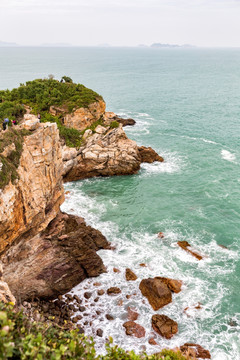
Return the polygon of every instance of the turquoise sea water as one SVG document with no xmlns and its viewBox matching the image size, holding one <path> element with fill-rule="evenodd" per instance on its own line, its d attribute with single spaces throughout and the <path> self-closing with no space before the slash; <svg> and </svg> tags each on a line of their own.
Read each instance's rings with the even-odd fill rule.
<svg viewBox="0 0 240 360">
<path fill-rule="evenodd" d="M 52 48 L 0 48 L 0 89 L 11 88 L 27 80 L 54 74 L 56 78 L 67 75 L 100 93 L 105 99 L 108 109 L 123 116 L 132 117 L 137 121 L 136 126 L 125 128 L 128 136 L 140 145 L 151 146 L 166 159 L 164 163 L 143 164 L 139 174 L 132 176 L 93 179 L 67 184 L 65 188 L 71 192 L 63 206 L 63 210 L 84 216 L 88 223 L 100 229 L 116 246 L 115 252 L 101 251 L 100 253 L 109 271 L 99 278 L 104 287 L 119 286 L 122 290 L 122 294 L 111 300 L 103 295 L 101 309 L 107 309 L 116 317 L 114 321 L 92 320 L 95 328 L 104 328 L 104 338 L 112 334 L 115 342 L 126 348 L 140 349 L 145 345 L 148 352 L 155 352 L 161 347 L 173 347 L 188 342 L 197 342 L 211 351 L 214 360 L 240 360 L 240 301 L 239 297 L 240 281 L 240 233 L 239 229 L 240 215 L 240 151 L 239 147 L 240 129 L 240 50 L 175 49 L 163 50 L 150 49 Z M 179 322 L 179 333 L 169 341 L 158 338 L 159 348 L 154 348 L 147 343 L 151 333 L 150 320 L 153 312 L 147 303 L 143 303 L 138 288 L 140 279 L 152 276 L 165 276 L 183 280 L 183 291 L 173 297 L 173 303 L 158 311 L 171 317 Z M 126 308 L 130 305 L 136 307 L 141 314 L 137 322 L 146 328 L 147 334 L 145 340 L 126 337 L 122 325 Z M 186 240 L 205 257 L 201 262 L 197 260 L 180 249 L 176 243 L 180 240 Z M 136 282 L 129 284 L 124 280 L 124 270 L 128 266 L 140 277 Z M 94 289 L 93 282 L 88 280 L 76 288 L 75 292 L 80 293 L 87 288 Z M 158 239 L 156 235 L 160 230 L 165 234 L 165 239 Z M 101 352 L 103 339 L 97 339 L 97 345 Z M 119 268 L 122 272 L 113 275 L 113 267 Z M 202 310 L 193 309 L 199 301 L 202 305 Z M 128 300 L 124 296 L 135 292 L 135 296 Z M 121 297 L 123 301 L 122 307 L 116 304 Z M 146 263 L 147 267 L 140 267 L 139 263 Z M 225 245 L 227 249 L 220 248 L 219 244 Z"/>
</svg>

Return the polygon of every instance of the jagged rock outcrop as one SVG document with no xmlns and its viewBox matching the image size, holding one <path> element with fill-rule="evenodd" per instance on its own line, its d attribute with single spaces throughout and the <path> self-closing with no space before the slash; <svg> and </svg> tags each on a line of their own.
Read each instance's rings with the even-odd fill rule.
<svg viewBox="0 0 240 360">
<path fill-rule="evenodd" d="M 36 130 L 24 138 L 23 148 L 18 169 L 19 179 L 13 185 L 11 182 L 0 191 L 0 253 L 23 234 L 27 232 L 33 235 L 46 228 L 49 222 L 56 217 L 60 206 L 64 200 L 64 190 L 62 184 L 62 153 L 57 126 L 55 123 L 46 123 L 40 124 L 37 118 L 27 120 L 21 127 L 26 127 L 30 130 Z"/>
<path fill-rule="evenodd" d="M 123 128 L 125 126 L 132 126 L 136 124 L 136 121 L 134 119 L 130 118 L 125 119 L 120 117 L 113 112 L 105 112 L 104 116 L 103 117 L 105 123 L 109 125 L 112 121 L 116 121 L 122 124 Z"/>
<path fill-rule="evenodd" d="M 140 291 L 141 291 L 143 296 L 147 297 L 148 300 L 150 304 L 155 311 L 158 310 L 171 302 L 172 302 L 172 294 L 168 287 L 165 283 L 160 280 L 156 278 L 152 279 L 153 278 L 149 278 L 147 279 L 143 279 L 140 284 L 139 287 Z"/>
<path fill-rule="evenodd" d="M 128 175 L 137 173 L 142 162 L 147 162 L 151 163 L 155 161 L 163 161 L 163 158 L 158 155 L 152 148 L 138 147 L 135 141 L 128 139 L 120 123 L 119 127 L 112 129 L 109 127 L 98 126 L 93 135 L 91 130 L 87 130 L 84 137 L 85 141 L 84 145 L 79 150 L 74 153 L 70 148 L 65 147 L 63 157 L 64 162 L 63 171 L 64 181 L 71 181 L 98 176 Z"/>
<path fill-rule="evenodd" d="M 74 165 L 69 172 L 65 174 L 64 179 L 66 181 L 71 181 L 98 176 L 108 176 L 115 175 L 134 174 L 139 170 L 141 162 L 138 149 L 136 142 L 129 139 L 128 138 L 123 130 L 121 125 L 117 128 L 111 129 L 99 126 L 95 129 L 96 133 L 86 139 L 85 145 L 81 148 L 77 157 L 77 165 Z M 67 168 L 67 164 L 65 164 L 65 169 Z"/>
<path fill-rule="evenodd" d="M 152 316 L 152 326 L 154 330 L 155 331 L 160 335 L 166 338 L 166 339 L 170 339 L 172 336 L 178 332 L 178 326 L 177 322 L 176 322 L 165 315 L 156 314 Z"/>
<path fill-rule="evenodd" d="M 88 107 L 84 108 L 79 108 L 72 112 L 73 113 L 67 114 L 65 115 L 63 120 L 64 126 L 68 127 L 69 128 L 74 128 L 81 131 L 92 125 L 95 122 L 101 118 L 102 118 L 105 112 L 106 106 L 105 102 L 103 100 L 99 100 L 89 105 Z M 58 110 L 52 108 L 50 112 L 54 113 L 54 109 L 56 111 Z"/>
<path fill-rule="evenodd" d="M 64 294 L 87 277 L 92 277 L 97 276 L 106 271 L 101 258 L 97 255 L 96 251 L 100 249 L 109 249 L 109 244 L 104 236 L 100 232 L 85 224 L 84 219 L 71 215 L 60 213 L 57 216 L 42 233 L 28 239 L 24 236 L 17 244 L 13 244 L 5 253 L 2 259 L 5 270 L 4 275 L 4 279 L 8 284 L 15 297 L 20 301 L 37 297 L 44 298 L 55 298 L 60 294 Z"/>
</svg>

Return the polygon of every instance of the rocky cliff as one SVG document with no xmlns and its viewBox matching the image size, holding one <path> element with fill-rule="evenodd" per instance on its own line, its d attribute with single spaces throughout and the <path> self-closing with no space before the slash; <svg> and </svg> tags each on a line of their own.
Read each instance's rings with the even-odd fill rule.
<svg viewBox="0 0 240 360">
<path fill-rule="evenodd" d="M 27 232 L 33 235 L 46 228 L 49 222 L 56 217 L 60 206 L 64 200 L 64 190 L 62 184 L 62 152 L 59 139 L 59 133 L 55 123 L 51 123 L 41 124 L 34 125 L 36 128 L 32 133 L 24 138 L 23 148 L 18 169 L 19 180 L 14 183 L 10 183 L 6 186 L 0 192 L 0 252 L 3 252 L 5 248 L 22 235 Z M 29 120 L 27 120 L 25 125 L 28 129 L 30 126 Z M 6 155 L 10 156 L 11 151 Z"/>
</svg>

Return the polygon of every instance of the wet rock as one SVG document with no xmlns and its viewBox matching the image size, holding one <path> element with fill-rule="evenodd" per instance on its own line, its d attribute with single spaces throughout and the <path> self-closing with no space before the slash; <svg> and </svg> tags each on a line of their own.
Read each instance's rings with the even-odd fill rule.
<svg viewBox="0 0 240 360">
<path fill-rule="evenodd" d="M 124 119 L 120 117 L 116 116 L 113 118 L 113 122 L 114 120 L 122 124 L 123 127 L 127 126 L 131 126 L 135 125 L 136 121 L 135 120 L 131 118 L 125 119 Z"/>
<path fill-rule="evenodd" d="M 154 338 L 150 338 L 148 342 L 149 342 L 150 345 L 157 345 L 157 343 Z"/>
<path fill-rule="evenodd" d="M 94 299 L 94 301 L 95 303 L 99 301 L 99 297 L 98 297 Z"/>
<path fill-rule="evenodd" d="M 107 292 L 108 295 L 116 295 L 121 293 L 121 290 L 117 287 L 112 287 L 108 289 Z"/>
<path fill-rule="evenodd" d="M 81 303 L 82 301 L 82 299 L 81 301 L 77 295 L 74 295 L 73 298 L 77 303 Z"/>
<path fill-rule="evenodd" d="M 101 284 L 100 282 L 97 282 L 93 283 L 93 287 L 94 286 L 98 287 L 102 285 Z"/>
<path fill-rule="evenodd" d="M 164 237 L 164 236 L 163 232 L 159 232 L 158 234 L 158 238 L 159 238 L 163 239 Z"/>
<path fill-rule="evenodd" d="M 165 283 L 170 290 L 175 293 L 179 293 L 181 291 L 182 281 L 163 277 L 156 277 L 155 279 L 161 280 L 164 284 Z"/>
<path fill-rule="evenodd" d="M 199 260 L 203 259 L 203 257 L 197 253 L 193 251 L 190 249 L 188 248 L 192 246 L 186 241 L 178 241 L 177 244 L 184 250 L 192 255 Z"/>
<path fill-rule="evenodd" d="M 79 306 L 79 310 L 80 312 L 84 312 L 86 309 L 87 308 L 83 306 Z"/>
<path fill-rule="evenodd" d="M 175 334 L 178 332 L 178 326 L 177 322 L 176 322 L 165 315 L 161 315 L 157 314 L 152 316 L 152 326 L 155 331 L 159 334 L 167 339 L 169 339 Z"/>
<path fill-rule="evenodd" d="M 106 316 L 107 320 L 111 321 L 115 319 L 114 318 L 112 315 L 108 314 L 106 314 Z"/>
<path fill-rule="evenodd" d="M 133 321 L 137 320 L 137 319 L 139 315 L 136 311 L 133 311 L 136 309 L 133 309 L 130 307 L 127 308 L 128 313 L 128 317 L 127 317 L 129 321 Z"/>
<path fill-rule="evenodd" d="M 224 249 L 227 249 L 228 251 L 228 249 L 225 245 L 219 244 L 218 245 L 218 246 Z"/>
<path fill-rule="evenodd" d="M 117 303 L 118 306 L 122 306 L 123 304 L 123 299 L 119 299 Z"/>
<path fill-rule="evenodd" d="M 161 162 L 162 162 L 165 160 L 160 156 L 150 147 L 140 146 L 142 147 L 138 147 L 139 153 L 140 153 L 141 161 L 142 162 L 152 163 L 156 161 Z"/>
<path fill-rule="evenodd" d="M 88 299 L 92 296 L 92 293 L 90 292 L 85 292 L 84 295 L 85 298 Z"/>
<path fill-rule="evenodd" d="M 79 334 L 84 334 L 84 329 L 80 326 L 79 325 L 78 330 Z"/>
<path fill-rule="evenodd" d="M 103 330 L 101 329 L 97 329 L 96 334 L 97 336 L 102 337 L 103 335 Z"/>
<path fill-rule="evenodd" d="M 182 355 L 189 355 L 196 358 L 205 359 L 211 359 L 211 355 L 209 351 L 204 349 L 203 347 L 197 344 L 191 343 L 185 343 L 184 345 L 180 347 L 180 351 L 184 354 Z"/>
<path fill-rule="evenodd" d="M 96 312 L 97 315 L 100 315 L 102 312 L 98 310 Z"/>
<path fill-rule="evenodd" d="M 113 268 L 113 272 L 116 273 L 120 273 L 120 270 L 116 268 Z"/>
<path fill-rule="evenodd" d="M 142 326 L 138 324 L 133 321 L 128 321 L 123 324 L 123 327 L 125 327 L 126 335 L 133 336 L 138 337 L 136 338 L 141 338 L 145 336 L 145 330 Z"/>
<path fill-rule="evenodd" d="M 140 263 L 139 266 L 143 267 L 147 267 L 148 266 L 144 263 Z"/>
<path fill-rule="evenodd" d="M 138 278 L 137 277 L 133 271 L 131 269 L 127 268 L 125 274 L 127 282 L 128 281 L 134 281 Z"/>
<path fill-rule="evenodd" d="M 102 289 L 101 289 L 97 291 L 97 293 L 100 297 L 101 296 L 106 292 Z"/>
<path fill-rule="evenodd" d="M 148 300 L 150 304 L 155 311 L 170 303 L 172 300 L 172 294 L 167 285 L 160 280 L 156 278 L 152 279 L 153 278 L 149 278 L 147 279 L 143 279 L 140 284 L 139 288 L 141 291 L 143 296 L 147 297 Z"/>
<path fill-rule="evenodd" d="M 59 295 L 65 293 L 88 277 L 92 277 L 97 276 L 106 271 L 105 266 L 96 251 L 104 248 L 108 248 L 109 245 L 105 237 L 97 230 L 83 223 L 77 216 L 65 214 L 60 212 L 54 220 L 48 225 L 47 229 L 40 234 L 28 240 L 22 238 L 18 243 L 11 246 L 4 255 L 3 261 L 7 270 L 4 274 L 4 278 L 14 294 L 23 300 L 35 298 L 55 298 Z M 73 301 L 73 297 L 70 293 L 65 295 L 69 301 Z M 66 236 L 64 240 L 60 240 L 62 235 Z M 22 277 L 24 272 L 24 282 Z"/>
</svg>

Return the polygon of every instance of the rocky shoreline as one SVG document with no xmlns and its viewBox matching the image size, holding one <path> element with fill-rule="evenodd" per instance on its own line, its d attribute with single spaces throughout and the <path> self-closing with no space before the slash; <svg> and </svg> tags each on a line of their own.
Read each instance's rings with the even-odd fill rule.
<svg viewBox="0 0 240 360">
<path fill-rule="evenodd" d="M 60 212 L 60 206 L 64 200 L 63 182 L 72 181 L 98 176 L 128 175 L 137 173 L 142 162 L 165 161 L 153 149 L 138 145 L 126 136 L 122 126 L 134 125 L 134 119 L 122 119 L 113 113 L 106 113 L 104 103 L 98 102 L 87 109 L 77 109 L 71 114 L 64 114 L 64 125 L 82 130 L 95 121 L 96 117 L 103 116 L 104 121 L 103 125 L 98 125 L 93 132 L 90 128 L 84 132 L 84 144 L 78 149 L 68 147 L 60 141 L 56 123 L 41 123 L 35 115 L 27 114 L 16 130 L 25 129 L 31 133 L 25 137 L 18 170 L 19 178 L 15 183 L 10 182 L 7 186 L 0 190 L 0 259 L 3 265 L 1 275 L 2 287 L 1 300 L 15 302 L 31 319 L 39 321 L 53 321 L 60 326 L 77 327 L 84 333 L 84 326 L 91 326 L 90 322 L 83 318 L 89 314 L 85 305 L 86 301 L 93 316 L 106 316 L 107 320 L 113 321 L 114 317 L 110 313 L 104 314 L 94 312 L 94 304 L 98 303 L 105 292 L 96 282 L 96 296 L 86 291 L 83 299 L 67 293 L 75 286 L 88 277 L 96 277 L 107 270 L 97 252 L 100 248 L 111 252 L 111 246 L 105 237 L 97 230 L 87 226 L 83 218 Z M 181 292 L 182 281 L 159 277 L 151 279 L 143 279 L 139 286 L 142 296 L 147 298 L 150 306 L 156 311 L 172 302 L 172 293 Z M 148 340 L 151 345 L 157 345 L 157 335 L 169 339 L 178 332 L 178 326 L 176 322 L 164 315 L 156 314 L 152 316 L 153 336 Z M 127 335 L 140 338 L 145 336 L 145 329 L 137 323 L 138 313 L 130 307 L 127 312 L 127 321 L 122 323 Z M 184 344 L 180 350 L 198 358 L 211 358 L 210 353 L 195 344 Z M 109 286 L 106 296 L 116 296 L 121 293 L 121 289 Z M 137 275 L 130 269 L 126 269 L 126 281 L 136 281 Z M 2 156 L 10 156 L 15 149 L 11 143 Z M 188 249 L 189 243 L 178 245 L 195 256 L 200 256 Z M 102 337 L 102 328 L 92 330 L 95 336 Z M 51 113 L 61 113 L 61 108 L 51 107 Z M 116 121 L 119 125 L 115 127 L 111 126 L 112 121 Z"/>
</svg>

